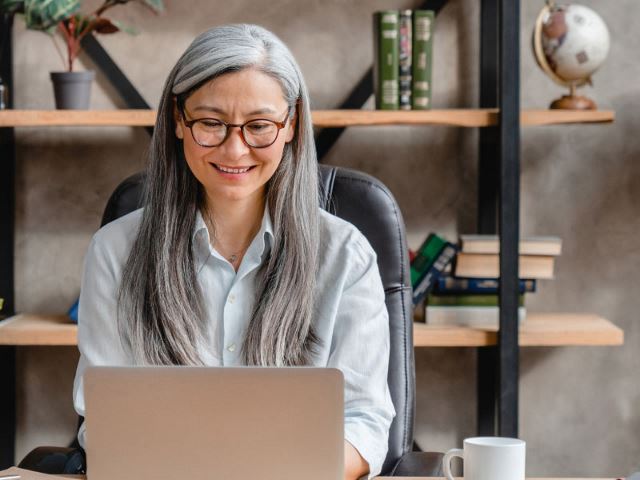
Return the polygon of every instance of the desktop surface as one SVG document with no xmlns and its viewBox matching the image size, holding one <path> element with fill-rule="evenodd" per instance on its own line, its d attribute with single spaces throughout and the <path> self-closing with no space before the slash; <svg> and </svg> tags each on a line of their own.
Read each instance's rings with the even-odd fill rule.
<svg viewBox="0 0 640 480">
<path fill-rule="evenodd" d="M 22 469 L 15 467 L 11 468 L 0 472 L 0 476 L 11 475 L 19 475 L 21 480 L 43 480 L 70 479 L 85 480 L 87 477 L 80 475 L 48 475 Z M 613 477 L 527 477 L 527 480 L 620 480 Z M 402 480 L 442 480 L 442 477 L 401 477 Z M 390 480 L 400 478 L 398 477 L 390 477 L 380 476 L 382 477 L 375 477 L 380 480 Z M 457 478 L 463 480 L 462 476 Z M 189 480 L 188 478 L 184 478 L 184 480 Z M 118 480 L 117 478 L 112 480 Z M 260 480 L 259 478 L 254 480 Z"/>
</svg>

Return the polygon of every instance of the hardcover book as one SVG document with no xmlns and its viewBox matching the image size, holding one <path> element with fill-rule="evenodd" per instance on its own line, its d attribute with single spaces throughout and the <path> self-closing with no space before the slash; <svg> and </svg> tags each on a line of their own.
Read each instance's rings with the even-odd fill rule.
<svg viewBox="0 0 640 480">
<path fill-rule="evenodd" d="M 499 255 L 495 254 L 480 254 L 459 252 L 456 257 L 454 268 L 454 275 L 457 277 L 480 278 L 499 278 L 500 274 L 499 267 Z M 519 255 L 519 278 L 534 279 L 552 279 L 554 275 L 554 263 L 555 257 L 551 256 L 535 255 Z"/>
<path fill-rule="evenodd" d="M 374 13 L 374 88 L 376 103 L 376 109 L 387 110 L 397 110 L 399 106 L 399 12 L 394 10 L 386 10 Z"/>
<path fill-rule="evenodd" d="M 447 243 L 445 239 L 433 233 L 430 233 L 425 240 L 416 253 L 415 257 L 411 263 L 411 282 L 414 289 L 418 283 L 426 274 L 437 258 L 440 253 L 444 248 Z"/>
<path fill-rule="evenodd" d="M 412 107 L 412 31 L 413 27 L 412 22 L 412 10 L 402 10 L 399 15 L 399 108 L 402 110 L 410 110 Z"/>
<path fill-rule="evenodd" d="M 432 77 L 433 30 L 435 15 L 434 11 L 428 10 L 415 10 L 413 13 L 413 44 L 412 53 L 413 57 L 412 68 L 412 108 L 418 110 L 431 109 L 432 85 L 431 87 Z"/>
<path fill-rule="evenodd" d="M 489 294 L 485 295 L 481 294 L 442 295 L 431 293 L 428 297 L 427 301 L 428 305 L 435 306 L 499 306 L 499 296 L 496 294 Z M 524 306 L 524 294 L 519 294 L 519 306 Z"/>
<path fill-rule="evenodd" d="M 560 256 L 562 248 L 562 242 L 560 238 L 551 236 L 534 236 L 521 238 L 519 244 L 519 253 L 522 255 L 537 255 Z M 498 254 L 500 250 L 499 238 L 495 235 L 460 235 L 460 248 L 462 252 L 469 253 Z"/>
<path fill-rule="evenodd" d="M 434 293 L 451 295 L 458 294 L 497 294 L 499 286 L 499 279 L 495 278 L 459 278 L 448 275 L 440 275 L 437 279 L 433 289 Z M 531 293 L 536 291 L 536 281 L 533 279 L 519 279 L 519 293 Z"/>
<path fill-rule="evenodd" d="M 450 242 L 446 242 L 444 246 L 441 250 L 436 259 L 424 276 L 419 280 L 417 284 L 413 285 L 413 294 L 412 299 L 414 307 L 420 303 L 432 289 L 435 281 L 445 270 L 452 261 L 456 255 L 457 247 Z"/>
</svg>

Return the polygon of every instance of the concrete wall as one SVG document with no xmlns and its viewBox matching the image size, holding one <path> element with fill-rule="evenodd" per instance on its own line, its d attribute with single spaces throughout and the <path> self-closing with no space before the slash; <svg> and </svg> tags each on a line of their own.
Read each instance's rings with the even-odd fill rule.
<svg viewBox="0 0 640 480">
<path fill-rule="evenodd" d="M 521 353 L 520 434 L 528 443 L 528 476 L 622 476 L 640 467 L 640 383 L 638 270 L 640 217 L 635 213 L 640 202 L 638 151 L 640 147 L 640 93 L 635 21 L 640 9 L 634 0 L 607 2 L 581 0 L 599 11 L 612 32 L 612 50 L 604 68 L 595 75 L 595 87 L 584 89 L 602 107 L 617 110 L 614 125 L 531 127 L 522 131 L 522 234 L 556 234 L 564 239 L 564 253 L 557 263 L 557 279 L 540 283 L 539 292 L 527 298 L 529 311 L 596 312 L 625 329 L 626 341 L 623 347 L 526 348 Z M 140 169 L 149 137 L 141 128 L 18 128 L 16 279 L 17 310 L 25 312 L 63 313 L 78 295 L 83 256 L 111 191 L 122 178 Z M 336 108 L 372 62 L 371 13 L 380 8 L 417 7 L 417 1 L 381 0 L 274 1 L 257 3 L 245 1 L 166 0 L 167 12 L 156 18 L 136 3 L 113 11 L 113 17 L 137 26 L 142 34 L 104 36 L 100 41 L 152 107 L 156 106 L 167 73 L 195 35 L 213 25 L 231 22 L 256 22 L 276 32 L 293 50 L 308 81 L 314 109 Z M 358 127 L 349 129 L 329 154 L 328 163 L 358 168 L 383 179 L 396 196 L 406 220 L 409 243 L 414 249 L 428 232 L 437 231 L 452 238 L 475 230 L 476 130 L 438 127 Z M 416 352 L 418 393 L 417 440 L 424 449 L 443 450 L 460 445 L 463 438 L 475 434 L 475 350 L 460 348 L 420 349 Z M 74 435 L 75 422 L 70 390 L 78 355 L 74 348 L 19 348 L 17 460 L 38 444 L 66 445 Z M 437 20 L 435 39 L 434 108 L 477 107 L 479 1 L 450 0 Z M 48 109 L 54 105 L 48 73 L 63 66 L 50 40 L 37 32 L 26 31 L 18 21 L 15 33 L 15 108 Z M 522 107 L 543 108 L 562 91 L 538 70 L 529 49 L 531 28 L 543 1 L 522 1 Z M 92 108 L 100 109 L 124 107 L 110 86 L 99 75 L 93 91 Z M 92 68 L 90 60 L 81 57 L 83 68 Z"/>
</svg>

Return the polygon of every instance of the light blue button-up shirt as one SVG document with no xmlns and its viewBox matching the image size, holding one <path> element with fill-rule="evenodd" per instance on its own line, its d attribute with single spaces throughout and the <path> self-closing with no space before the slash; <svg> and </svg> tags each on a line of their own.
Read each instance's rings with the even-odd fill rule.
<svg viewBox="0 0 640 480">
<path fill-rule="evenodd" d="M 377 265 L 376 255 L 366 238 L 351 224 L 320 209 L 320 265 L 316 279 L 317 297 L 315 307 L 314 327 L 321 343 L 313 359 L 313 366 L 340 368 L 345 378 L 345 439 L 352 444 L 369 464 L 371 477 L 379 473 L 387 452 L 389 426 L 395 414 L 387 383 L 389 351 L 389 327 L 383 287 Z M 139 209 L 106 225 L 94 235 L 85 258 L 80 297 L 78 339 L 80 354 L 74 385 L 74 406 L 80 416 L 85 412 L 82 375 L 88 365 L 126 366 L 134 364 L 132 356 L 121 344 L 116 326 L 116 302 L 122 271 L 141 222 L 143 209 Z M 209 344 L 199 353 L 207 366 L 242 366 L 241 347 L 255 301 L 256 275 L 259 267 L 268 256 L 273 240 L 273 228 L 268 211 L 265 207 L 260 230 L 251 243 L 236 273 L 231 264 L 212 247 L 204 220 L 198 211 L 193 244 L 197 275 L 203 296 L 207 320 Z M 83 424 L 78 436 L 81 446 L 85 445 L 85 428 Z"/>
</svg>

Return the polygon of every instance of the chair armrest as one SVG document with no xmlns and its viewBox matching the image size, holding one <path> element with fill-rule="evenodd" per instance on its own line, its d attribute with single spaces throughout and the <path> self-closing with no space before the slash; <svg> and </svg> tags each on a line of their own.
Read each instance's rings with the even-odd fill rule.
<svg viewBox="0 0 640 480">
<path fill-rule="evenodd" d="M 443 477 L 442 466 L 442 461 L 444 454 L 439 452 L 408 452 L 400 458 L 392 470 L 389 476 L 408 477 Z"/>
<path fill-rule="evenodd" d="M 20 468 L 48 474 L 86 474 L 86 461 L 84 451 L 78 448 L 69 448 L 45 446 L 34 449 L 22 460 L 18 466 Z"/>
</svg>

